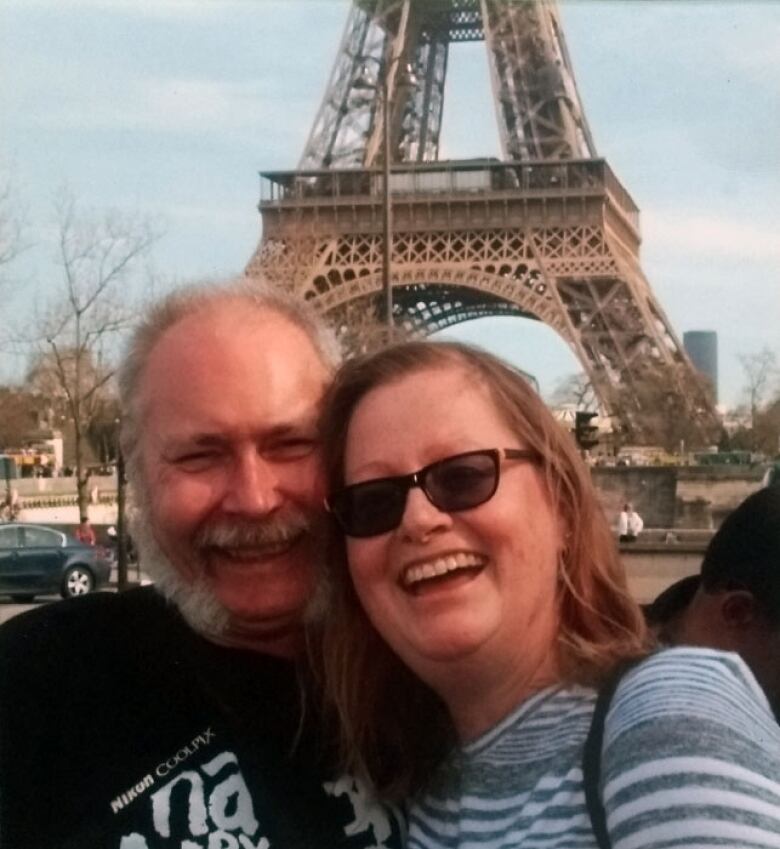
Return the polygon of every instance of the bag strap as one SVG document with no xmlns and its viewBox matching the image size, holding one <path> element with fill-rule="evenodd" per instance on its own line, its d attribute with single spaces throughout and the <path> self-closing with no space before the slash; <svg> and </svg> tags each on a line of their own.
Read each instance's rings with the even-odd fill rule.
<svg viewBox="0 0 780 849">
<path fill-rule="evenodd" d="M 637 664 L 638 660 L 627 660 L 617 666 L 599 690 L 589 731 L 585 742 L 583 754 L 583 781 L 586 804 L 592 827 L 599 849 L 611 849 L 611 843 L 607 828 L 605 811 L 600 791 L 601 759 L 606 716 L 617 687 L 627 672 Z"/>
</svg>

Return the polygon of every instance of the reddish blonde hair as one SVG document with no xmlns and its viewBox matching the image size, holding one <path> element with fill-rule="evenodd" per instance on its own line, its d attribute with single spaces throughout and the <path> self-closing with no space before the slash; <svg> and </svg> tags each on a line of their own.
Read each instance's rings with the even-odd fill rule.
<svg viewBox="0 0 780 849">
<path fill-rule="evenodd" d="M 561 627 L 557 649 L 564 681 L 596 686 L 620 660 L 646 653 L 647 634 L 639 606 L 630 596 L 614 539 L 597 499 L 589 474 L 570 435 L 562 428 L 521 373 L 493 355 L 460 343 L 414 342 L 400 344 L 346 363 L 338 373 L 326 401 L 322 428 L 329 491 L 343 487 L 346 437 L 353 412 L 369 391 L 419 371 L 459 368 L 476 379 L 476 386 L 487 388 L 496 410 L 524 446 L 539 452 L 541 470 L 553 504 L 566 530 L 566 546 L 562 555 L 559 606 Z M 334 531 L 326 573 L 329 610 L 311 639 L 313 663 L 325 702 L 338 728 L 345 766 L 370 778 L 381 794 L 395 799 L 420 788 L 455 739 L 446 708 L 436 694 L 409 671 L 384 643 L 362 610 L 348 572 L 343 538 Z"/>
</svg>

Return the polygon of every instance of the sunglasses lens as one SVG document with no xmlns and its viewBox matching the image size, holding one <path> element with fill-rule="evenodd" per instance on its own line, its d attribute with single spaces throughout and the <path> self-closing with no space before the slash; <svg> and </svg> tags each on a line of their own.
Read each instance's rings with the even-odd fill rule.
<svg viewBox="0 0 780 849">
<path fill-rule="evenodd" d="M 407 495 L 407 488 L 395 482 L 387 480 L 377 480 L 351 486 L 343 490 L 334 497 L 331 504 L 332 511 L 346 533 L 351 536 L 358 537 L 372 536 L 384 533 L 398 526 L 402 517 Z"/>
<path fill-rule="evenodd" d="M 489 500 L 495 492 L 498 484 L 499 453 L 495 450 L 469 452 L 451 457 L 426 467 L 416 474 L 368 481 L 349 486 L 330 497 L 329 508 L 346 534 L 353 537 L 367 537 L 382 534 L 397 528 L 402 521 L 409 488 L 420 485 L 433 506 L 442 511 L 453 512 L 473 508 Z"/>
<path fill-rule="evenodd" d="M 473 508 L 487 501 L 495 492 L 498 480 L 496 455 L 492 452 L 475 452 L 446 459 L 431 467 L 427 472 L 424 482 L 424 488 L 430 499 L 439 510 L 456 511 Z"/>
</svg>

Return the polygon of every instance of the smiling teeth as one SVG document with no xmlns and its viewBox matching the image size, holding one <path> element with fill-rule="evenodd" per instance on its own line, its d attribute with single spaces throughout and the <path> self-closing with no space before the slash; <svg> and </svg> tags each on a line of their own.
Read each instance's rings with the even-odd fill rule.
<svg viewBox="0 0 780 849">
<path fill-rule="evenodd" d="M 425 580 L 436 577 L 464 568 L 480 567 L 484 565 L 485 559 L 475 554 L 459 553 L 438 558 L 424 563 L 409 567 L 403 575 L 403 582 L 404 586 L 410 586 Z"/>
</svg>

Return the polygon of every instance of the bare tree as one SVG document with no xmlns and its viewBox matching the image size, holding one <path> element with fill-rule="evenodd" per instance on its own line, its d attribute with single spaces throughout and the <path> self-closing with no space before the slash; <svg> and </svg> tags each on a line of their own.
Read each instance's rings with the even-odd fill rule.
<svg viewBox="0 0 780 849">
<path fill-rule="evenodd" d="M 751 420 L 751 430 L 755 430 L 759 413 L 766 400 L 769 393 L 778 377 L 778 368 L 777 355 L 768 345 L 754 353 L 740 355 L 739 359 L 745 375 L 745 383 L 744 392 L 749 408 Z"/>
<path fill-rule="evenodd" d="M 12 447 L 22 447 L 30 433 L 38 429 L 42 404 L 41 399 L 34 394 L 17 386 L 2 386 L 0 390 L 0 449 Z"/>
<path fill-rule="evenodd" d="M 6 272 L 7 266 L 11 264 L 27 246 L 24 241 L 24 217 L 17 196 L 13 179 L 9 174 L 5 173 L 0 176 L 0 286 L 7 283 L 9 279 Z"/>
<path fill-rule="evenodd" d="M 94 447 L 90 435 L 106 404 L 112 370 L 104 365 L 96 363 L 89 351 L 80 356 L 74 348 L 64 346 L 52 351 L 47 341 L 43 342 L 32 355 L 25 378 L 26 385 L 32 389 L 36 397 L 45 399 L 52 413 L 52 420 L 66 429 L 65 439 L 69 449 L 65 457 L 66 465 L 76 464 L 76 436 L 68 390 L 74 392 L 78 381 L 78 389 L 75 393 L 80 396 L 81 416 L 86 428 L 81 435 L 88 437 L 88 442 L 81 444 L 83 463 L 89 463 L 98 457 L 100 453 L 90 449 Z M 80 374 L 76 375 L 77 363 Z"/>
<path fill-rule="evenodd" d="M 598 412 L 598 399 L 587 374 L 582 372 L 569 375 L 558 382 L 552 394 L 551 399 L 552 405 L 572 404 L 579 410 Z"/>
<path fill-rule="evenodd" d="M 15 290 L 22 287 L 10 285 L 18 282 L 11 271 L 12 264 L 28 246 L 25 240 L 25 214 L 18 196 L 15 182 L 11 173 L 0 165 L 0 293 L 2 297 L 4 321 L 0 323 L 0 351 L 3 355 L 4 366 L 9 365 L 5 355 L 14 355 L 18 352 L 14 337 L 14 324 L 8 319 L 13 312 L 10 303 Z M 5 373 L 2 378 L 8 378 Z"/>
<path fill-rule="evenodd" d="M 92 452 L 102 465 L 108 465 L 116 463 L 118 459 L 119 449 L 118 441 L 120 416 L 119 400 L 112 395 L 107 397 L 103 397 L 90 420 L 87 436 Z"/>
<path fill-rule="evenodd" d="M 105 409 L 107 387 L 113 375 L 111 347 L 115 334 L 127 327 L 135 312 L 129 293 L 138 279 L 146 274 L 146 261 L 160 234 L 149 219 L 110 211 L 99 217 L 79 215 L 73 194 L 63 189 L 55 201 L 57 229 L 57 261 L 62 273 L 59 289 L 52 297 L 39 324 L 36 352 L 41 378 L 53 382 L 48 391 L 61 400 L 66 416 L 72 426 L 79 510 L 84 515 L 88 502 L 89 467 L 84 460 L 91 422 Z"/>
</svg>

